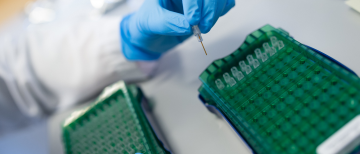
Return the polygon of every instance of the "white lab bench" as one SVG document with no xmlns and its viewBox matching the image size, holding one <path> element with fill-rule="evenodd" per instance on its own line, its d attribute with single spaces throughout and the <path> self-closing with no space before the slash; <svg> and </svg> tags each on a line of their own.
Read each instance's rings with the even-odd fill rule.
<svg viewBox="0 0 360 154">
<path fill-rule="evenodd" d="M 336 59 L 360 75 L 360 14 L 345 5 L 344 0 L 298 0 L 294 1 L 282 0 L 236 0 L 236 6 L 228 14 L 220 18 L 209 34 L 203 35 L 205 47 L 209 55 L 205 55 L 200 43 L 195 38 L 191 38 L 164 55 L 159 62 L 159 67 L 155 72 L 154 77 L 150 80 L 139 83 L 144 92 L 155 104 L 154 113 L 172 149 L 175 154 L 220 154 L 234 153 L 249 154 L 250 152 L 236 134 L 224 122 L 208 111 L 198 98 L 198 89 L 201 83 L 197 76 L 214 60 L 228 55 L 241 45 L 247 35 L 266 24 L 270 24 L 275 27 L 280 27 L 287 31 L 297 40 L 302 43 L 313 47 Z M 61 123 L 71 112 L 80 106 L 60 113 L 55 114 L 42 123 L 13 133 L 0 138 L 0 152 L 17 153 L 27 153 L 40 154 L 45 153 L 58 154 L 63 153 L 61 142 Z"/>
</svg>

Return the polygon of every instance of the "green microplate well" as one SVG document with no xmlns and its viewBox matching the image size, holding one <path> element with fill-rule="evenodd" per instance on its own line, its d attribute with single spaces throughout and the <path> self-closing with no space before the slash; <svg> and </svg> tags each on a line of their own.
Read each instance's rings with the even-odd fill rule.
<svg viewBox="0 0 360 154">
<path fill-rule="evenodd" d="M 75 112 L 64 122 L 63 129 L 63 141 L 66 154 L 86 154 L 95 153 L 132 154 L 136 153 L 149 154 L 167 154 L 171 153 L 164 148 L 162 143 L 158 140 L 147 119 L 143 111 L 140 103 L 143 97 L 144 97 L 139 89 L 134 85 L 127 85 L 121 81 L 105 89 L 103 93 L 97 98 L 97 100 L 87 107 L 81 110 Z"/>
<path fill-rule="evenodd" d="M 200 94 L 208 104 L 215 106 L 220 110 L 256 153 L 263 154 L 285 154 L 294 153 L 315 154 L 317 145 L 319 145 L 353 118 L 360 113 L 360 96 L 358 92 L 360 88 L 359 78 L 352 73 L 290 37 L 288 33 L 281 29 L 272 28 L 269 24 L 247 36 L 244 43 L 233 53 L 221 59 L 215 61 L 200 75 L 200 79 L 203 83 L 199 89 Z"/>
</svg>

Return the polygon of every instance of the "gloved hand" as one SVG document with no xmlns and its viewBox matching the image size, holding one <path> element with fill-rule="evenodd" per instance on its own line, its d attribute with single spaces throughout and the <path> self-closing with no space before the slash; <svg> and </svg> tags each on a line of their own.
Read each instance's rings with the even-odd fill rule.
<svg viewBox="0 0 360 154">
<path fill-rule="evenodd" d="M 162 53 L 172 48 L 186 39 L 192 34 L 191 25 L 198 25 L 202 33 L 207 33 L 215 24 L 219 17 L 227 13 L 235 4 L 235 0 L 146 0 L 138 11 L 127 16 L 122 20 L 120 28 L 122 48 L 125 57 L 130 60 L 154 60 L 159 58 Z"/>
</svg>

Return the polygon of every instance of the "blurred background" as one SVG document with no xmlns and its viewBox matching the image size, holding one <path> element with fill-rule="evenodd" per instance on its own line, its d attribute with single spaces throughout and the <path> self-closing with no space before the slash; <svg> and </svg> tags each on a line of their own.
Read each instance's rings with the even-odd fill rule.
<svg viewBox="0 0 360 154">
<path fill-rule="evenodd" d="M 294 1 L 282 0 L 236 0 L 236 6 L 228 14 L 221 18 L 211 31 L 203 36 L 205 46 L 208 52 L 208 56 L 204 55 L 202 48 L 195 38 L 191 38 L 164 55 L 159 61 L 159 65 L 152 79 L 138 83 L 148 97 L 156 103 L 154 113 L 175 154 L 193 154 L 204 153 L 208 154 L 229 153 L 238 153 L 249 154 L 250 152 L 241 140 L 224 121 L 209 112 L 197 98 L 197 89 L 201 83 L 198 79 L 199 74 L 214 60 L 228 55 L 241 45 L 247 35 L 266 24 L 285 29 L 298 41 L 318 49 L 344 64 L 360 75 L 360 70 L 359 66 L 360 48 L 358 44 L 360 40 L 360 25 L 359 0 L 353 0 L 349 2 L 342 0 L 298 0 Z M 16 35 L 23 32 L 30 26 L 39 26 L 51 23 L 72 23 L 79 20 L 95 20 L 107 17 L 115 17 L 120 19 L 127 14 L 136 11 L 141 5 L 144 0 L 5 0 L 0 0 L 0 36 Z M 55 112 L 28 124 L 13 130 L 9 130 L 5 133 L 0 133 L 0 154 L 59 154 L 63 153 L 61 137 L 61 124 L 72 112 L 88 105 L 90 101 L 79 102 L 76 106 Z"/>
<path fill-rule="evenodd" d="M 2 23 L 6 20 L 16 15 L 17 13 L 22 12 L 26 5 L 33 1 L 29 0 L 18 0 L 14 1 L 10 0 L 1 0 L 0 3 L 0 23 Z"/>
</svg>

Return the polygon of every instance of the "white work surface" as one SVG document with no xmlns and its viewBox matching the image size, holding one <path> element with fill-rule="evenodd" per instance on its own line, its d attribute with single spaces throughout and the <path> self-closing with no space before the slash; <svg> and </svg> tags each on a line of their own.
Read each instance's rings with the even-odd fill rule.
<svg viewBox="0 0 360 154">
<path fill-rule="evenodd" d="M 275 27 L 280 27 L 289 32 L 294 38 L 300 42 L 313 47 L 336 59 L 360 75 L 360 14 L 351 9 L 341 0 L 253 0 L 236 0 L 236 6 L 228 14 L 222 17 L 208 34 L 203 35 L 204 44 L 208 54 L 206 57 L 200 44 L 195 38 L 191 38 L 162 57 L 159 62 L 159 67 L 152 79 L 139 84 L 148 98 L 155 102 L 154 113 L 172 149 L 174 154 L 222 154 L 235 153 L 250 154 L 245 146 L 226 123 L 208 111 L 198 98 L 198 89 L 201 83 L 197 76 L 214 60 L 228 55 L 241 45 L 247 35 L 266 24 L 270 24 Z M 0 138 L 0 150 L 15 143 L 18 149 L 11 151 L 10 147 L 6 152 L 19 153 L 48 153 L 58 154 L 63 153 L 61 142 L 61 130 L 60 126 L 63 119 L 70 114 L 71 110 L 56 114 L 49 118 L 46 122 L 7 136 Z"/>
</svg>

